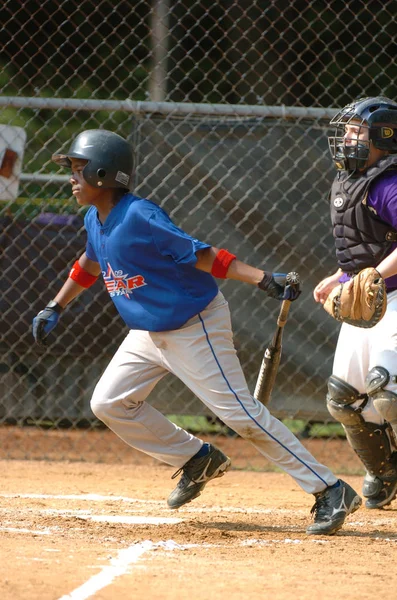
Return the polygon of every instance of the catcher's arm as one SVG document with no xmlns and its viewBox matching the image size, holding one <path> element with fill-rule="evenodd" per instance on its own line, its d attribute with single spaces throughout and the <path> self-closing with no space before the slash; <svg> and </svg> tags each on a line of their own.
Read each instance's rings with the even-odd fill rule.
<svg viewBox="0 0 397 600">
<path fill-rule="evenodd" d="M 342 274 L 342 270 L 338 269 L 335 273 L 319 282 L 319 284 L 314 288 L 313 294 L 315 301 L 324 304 L 328 296 L 335 287 L 339 284 L 339 280 Z"/>
<path fill-rule="evenodd" d="M 392 276 L 397 274 L 397 248 L 392 253 L 387 256 L 376 268 L 380 275 L 385 279 Z"/>
</svg>

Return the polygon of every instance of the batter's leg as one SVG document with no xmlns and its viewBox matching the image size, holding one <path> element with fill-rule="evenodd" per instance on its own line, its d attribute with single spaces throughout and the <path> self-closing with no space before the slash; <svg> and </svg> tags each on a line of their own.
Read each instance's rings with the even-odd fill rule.
<svg viewBox="0 0 397 600">
<path fill-rule="evenodd" d="M 304 490 L 310 493 L 317 493 L 336 483 L 337 479 L 327 467 L 319 463 L 304 447 L 286 426 L 270 414 L 269 410 L 250 395 L 233 343 L 228 305 L 221 295 L 207 307 L 207 309 L 177 332 L 170 332 L 155 334 L 156 338 L 166 340 L 162 353 L 164 363 L 227 425 L 240 435 L 248 440 L 265 456 L 291 475 Z"/>
<path fill-rule="evenodd" d="M 199 451 L 203 444 L 201 440 L 177 426 L 149 404 L 145 400 L 155 386 L 168 372 L 161 363 L 159 352 L 146 331 L 131 331 L 119 348 L 95 388 L 91 402 L 93 413 L 127 444 L 153 457 L 176 467 L 180 467 Z"/>
</svg>

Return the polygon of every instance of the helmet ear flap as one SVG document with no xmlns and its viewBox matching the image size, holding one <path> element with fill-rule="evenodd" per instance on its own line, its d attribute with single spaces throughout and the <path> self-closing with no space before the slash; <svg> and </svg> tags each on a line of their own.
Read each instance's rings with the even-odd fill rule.
<svg viewBox="0 0 397 600">
<path fill-rule="evenodd" d="M 99 168 L 97 171 L 97 179 L 98 177 L 97 185 L 100 187 L 104 186 L 103 185 L 103 181 L 106 177 L 106 172 L 103 168 Z"/>
<path fill-rule="evenodd" d="M 370 127 L 370 139 L 375 147 L 380 150 L 384 150 L 389 152 L 393 154 L 397 152 L 397 123 L 394 127 L 390 125 L 375 124 Z"/>
</svg>

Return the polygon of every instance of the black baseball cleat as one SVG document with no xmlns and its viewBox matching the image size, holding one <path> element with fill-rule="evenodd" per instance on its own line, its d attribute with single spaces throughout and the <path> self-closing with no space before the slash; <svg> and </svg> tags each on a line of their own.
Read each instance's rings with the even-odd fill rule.
<svg viewBox="0 0 397 600">
<path fill-rule="evenodd" d="M 323 491 L 315 494 L 316 501 L 311 510 L 314 522 L 307 527 L 306 534 L 323 535 L 333 535 L 343 526 L 346 516 L 356 511 L 362 505 L 362 500 L 352 487 L 342 480 L 339 480 L 340 485 L 336 487 L 328 487 Z"/>
<path fill-rule="evenodd" d="M 385 482 L 375 477 L 373 483 L 378 485 L 375 490 L 375 485 L 370 486 L 368 485 L 369 481 L 368 480 L 370 476 L 367 475 L 363 487 L 363 494 L 366 498 L 365 507 L 369 509 L 381 509 L 391 503 L 397 497 L 397 480 L 389 482 Z"/>
<path fill-rule="evenodd" d="M 364 478 L 362 489 L 362 495 L 366 498 L 370 498 L 374 497 L 378 495 L 382 489 L 383 485 L 383 481 L 374 475 L 367 472 Z"/>
<path fill-rule="evenodd" d="M 231 465 L 231 460 L 217 448 L 210 444 L 208 453 L 202 457 L 196 458 L 192 458 L 182 467 L 175 472 L 172 478 L 176 477 L 182 472 L 181 478 L 176 487 L 171 493 L 168 498 L 167 502 L 169 509 L 177 509 L 199 496 L 207 483 L 211 480 L 224 475 Z"/>
</svg>

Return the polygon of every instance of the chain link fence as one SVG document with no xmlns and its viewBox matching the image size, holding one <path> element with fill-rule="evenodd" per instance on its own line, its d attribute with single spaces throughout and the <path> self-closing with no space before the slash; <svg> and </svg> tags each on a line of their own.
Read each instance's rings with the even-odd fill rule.
<svg viewBox="0 0 397 600">
<path fill-rule="evenodd" d="M 302 298 L 294 305 L 285 331 L 282 361 L 271 405 L 273 413 L 308 431 L 314 422 L 330 422 L 325 405 L 326 378 L 330 375 L 338 327 L 311 298 L 314 285 L 335 269 L 327 195 L 334 174 L 327 148 L 327 122 L 336 109 L 355 97 L 383 94 L 396 99 L 396 34 L 393 2 L 252 1 L 162 0 L 127 2 L 58 0 L 37 2 L 4 0 L 0 76 L 0 208 L 1 266 L 0 421 L 7 457 L 16 455 L 11 443 L 7 443 L 7 424 L 24 428 L 24 441 L 28 425 L 56 430 L 84 427 L 87 434 L 99 426 L 88 405 L 94 386 L 127 331 L 99 281 L 66 310 L 48 348 L 42 353 L 32 345 L 31 320 L 59 290 L 73 262 L 84 249 L 83 212 L 72 199 L 67 176 L 52 163 L 50 157 L 84 129 L 105 127 L 129 139 L 136 149 L 135 193 L 159 203 L 179 226 L 198 238 L 237 253 L 241 260 L 276 271 L 298 270 L 305 284 Z M 279 306 L 251 287 L 228 280 L 220 285 L 232 309 L 236 346 L 250 387 L 253 391 L 263 351 L 274 331 Z M 174 420 L 198 432 L 231 433 L 171 374 L 151 393 L 150 402 Z M 25 451 L 18 445 L 18 456 L 32 456 L 27 442 Z"/>
</svg>

